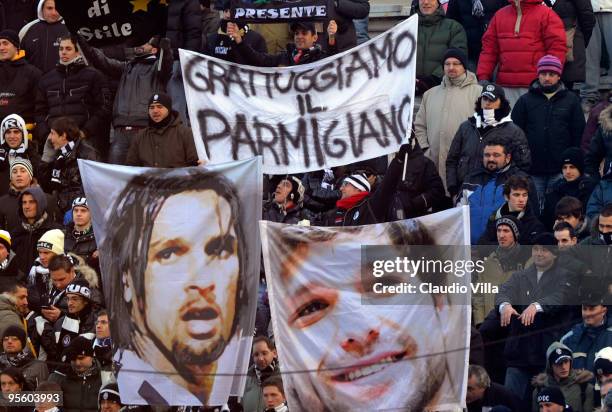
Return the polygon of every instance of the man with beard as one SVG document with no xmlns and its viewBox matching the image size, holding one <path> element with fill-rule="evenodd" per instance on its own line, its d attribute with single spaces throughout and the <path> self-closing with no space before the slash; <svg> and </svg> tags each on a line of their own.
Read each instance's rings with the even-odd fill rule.
<svg viewBox="0 0 612 412">
<path fill-rule="evenodd" d="M 225 358 L 231 355 L 243 333 L 242 319 L 248 309 L 245 273 L 247 261 L 245 240 L 237 194 L 231 183 L 218 173 L 194 168 L 153 171 L 134 176 L 118 196 L 107 226 L 106 240 L 101 246 L 101 256 L 113 256 L 108 261 L 102 260 L 103 270 L 113 276 L 105 284 L 111 315 L 110 324 L 115 350 L 114 359 L 119 365 L 118 381 L 126 402 L 137 404 L 205 405 L 218 390 L 216 372 Z"/>
<path fill-rule="evenodd" d="M 27 339 L 26 333 L 22 327 L 16 326 L 9 326 L 4 332 L 2 339 L 2 343 L 3 351 L 0 355 L 0 368 L 5 369 L 12 366 L 20 369 L 31 388 L 35 388 L 41 382 L 47 379 L 49 374 L 46 362 L 37 360 L 30 351 L 26 349 Z"/>
</svg>

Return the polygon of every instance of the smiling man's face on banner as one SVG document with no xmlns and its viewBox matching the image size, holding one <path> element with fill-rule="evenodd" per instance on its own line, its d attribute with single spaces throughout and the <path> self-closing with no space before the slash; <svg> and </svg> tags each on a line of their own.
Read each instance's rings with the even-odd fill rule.
<svg viewBox="0 0 612 412">
<path fill-rule="evenodd" d="M 339 234 L 333 241 L 315 242 L 300 246 L 284 260 L 281 276 L 284 282 L 279 298 L 286 310 L 280 312 L 281 334 L 288 333 L 287 339 L 296 344 L 286 356 L 284 366 L 289 370 L 309 370 L 315 372 L 289 375 L 301 406 L 320 405 L 309 410 L 328 410 L 354 410 L 357 405 L 365 411 L 392 407 L 420 411 L 431 401 L 440 388 L 446 373 L 446 361 L 443 332 L 439 325 L 441 315 L 449 310 L 448 306 L 435 307 L 432 296 L 421 295 L 410 305 L 388 305 L 394 297 L 386 295 L 369 296 L 386 305 L 363 305 L 362 298 L 364 293 L 373 294 L 361 275 L 361 245 L 355 242 L 355 234 Z M 358 235 L 361 244 L 392 244 L 386 234 L 374 234 L 365 228 Z"/>
</svg>

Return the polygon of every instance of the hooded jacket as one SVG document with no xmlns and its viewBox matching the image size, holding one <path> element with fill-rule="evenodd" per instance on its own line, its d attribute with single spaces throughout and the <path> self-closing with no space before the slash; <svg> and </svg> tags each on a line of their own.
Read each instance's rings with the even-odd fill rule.
<svg viewBox="0 0 612 412">
<path fill-rule="evenodd" d="M 612 173 L 609 173 L 604 176 L 594 188 L 588 201 L 586 207 L 586 214 L 588 218 L 592 220 L 597 217 L 605 205 L 612 202 Z"/>
<path fill-rule="evenodd" d="M 562 163 L 561 155 L 568 147 L 579 147 L 585 124 L 585 120 L 579 98 L 560 82 L 556 93 L 549 99 L 544 93 L 538 79 L 532 82 L 528 92 L 520 97 L 513 108 L 512 119 L 516 125 L 523 129 L 529 143 L 532 161 L 530 171 L 530 175 L 550 175 L 559 173 Z"/>
<path fill-rule="evenodd" d="M 478 110 L 474 115 L 460 125 L 452 140 L 446 161 L 446 182 L 449 193 L 456 194 L 469 173 L 482 167 L 483 159 L 483 151 L 487 141 L 502 139 L 511 145 L 512 162 L 521 170 L 528 172 L 531 165 L 531 155 L 528 142 L 522 129 L 514 124 L 510 116 L 509 103 L 506 110 L 500 110 L 498 122 L 495 126 L 486 126 L 482 119 L 482 109 Z M 477 103 L 477 109 L 480 108 L 480 97 Z M 496 117 L 498 116 L 496 109 Z"/>
<path fill-rule="evenodd" d="M 553 55 L 565 63 L 566 45 L 567 41 L 563 23 L 559 17 L 553 10 L 542 4 L 541 0 L 508 0 L 509 4 L 498 11 L 493 17 L 482 39 L 482 50 L 478 64 L 477 75 L 480 80 L 491 80 L 495 67 L 499 64 L 496 83 L 505 87 L 528 87 L 533 79 L 537 74 L 537 63 L 540 58 L 548 54 Z"/>
<path fill-rule="evenodd" d="M 612 104 L 611 104 L 601 111 L 598 120 L 598 128 L 591 140 L 585 159 L 585 172 L 596 178 L 599 178 L 599 169 L 601 161 L 604 160 L 604 175 L 608 173 L 612 172 Z"/>
<path fill-rule="evenodd" d="M 589 412 L 593 411 L 593 386 L 590 382 L 594 377 L 593 373 L 587 370 L 576 369 L 572 363 L 569 376 L 559 381 L 554 377 L 552 368 L 547 360 L 546 371 L 537 375 L 532 379 L 532 384 L 534 388 L 532 399 L 533 399 L 533 406 L 532 411 L 537 412 L 539 408 L 537 401 L 537 394 L 543 389 L 549 387 L 559 387 L 564 396 L 566 404 L 570 406 L 573 412 Z M 546 351 L 546 359 L 557 349 L 572 350 L 563 344 L 558 342 L 553 342 Z"/>
<path fill-rule="evenodd" d="M 588 326 L 583 322 L 574 325 L 571 330 L 560 339 L 560 342 L 567 346 L 573 353 L 573 368 L 580 369 L 593 370 L 595 355 L 599 350 L 612 345 L 612 318 L 606 314 L 603 324 L 595 327 Z"/>
<path fill-rule="evenodd" d="M 37 8 L 37 19 L 30 22 L 19 31 L 20 48 L 24 50 L 29 62 L 36 67 L 43 73 L 46 73 L 55 67 L 58 59 L 59 38 L 70 34 L 61 16 L 57 22 L 49 23 L 44 19 L 42 10 L 44 5 L 45 0 L 39 0 Z"/>
<path fill-rule="evenodd" d="M 31 143 L 28 138 L 28 131 L 24 119 L 20 116 L 16 114 L 11 114 L 4 118 L 0 124 L 0 196 L 8 192 L 10 185 L 10 162 L 15 158 L 21 158 L 30 160 L 34 171 L 36 177 L 41 160 L 40 155 L 36 149 Z M 22 132 L 23 136 L 22 144 L 17 149 L 11 149 L 6 142 L 4 137 L 8 122 L 16 122 Z"/>
<path fill-rule="evenodd" d="M 0 118 L 4 118 L 9 115 L 14 113 L 18 113 L 25 119 L 26 123 L 34 123 L 35 97 L 38 83 L 41 76 L 41 70 L 26 61 L 24 51 L 20 50 L 16 56 L 11 61 L 0 61 Z"/>
<path fill-rule="evenodd" d="M 18 311 L 11 297 L 6 293 L 2 293 L 4 294 L 0 294 L 0 336 L 4 336 L 4 330 L 10 326 L 15 326 L 23 328 L 23 324 L 21 316 Z"/>
</svg>

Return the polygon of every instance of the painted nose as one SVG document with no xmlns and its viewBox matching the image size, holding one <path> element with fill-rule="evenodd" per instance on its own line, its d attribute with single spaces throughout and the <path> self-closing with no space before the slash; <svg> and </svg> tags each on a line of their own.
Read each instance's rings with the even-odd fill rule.
<svg viewBox="0 0 612 412">
<path fill-rule="evenodd" d="M 373 330 L 368 331 L 367 335 L 361 339 L 351 337 L 344 340 L 341 344 L 342 349 L 351 354 L 358 356 L 362 356 L 371 352 L 371 348 L 378 340 L 380 334 L 377 330 Z"/>
</svg>

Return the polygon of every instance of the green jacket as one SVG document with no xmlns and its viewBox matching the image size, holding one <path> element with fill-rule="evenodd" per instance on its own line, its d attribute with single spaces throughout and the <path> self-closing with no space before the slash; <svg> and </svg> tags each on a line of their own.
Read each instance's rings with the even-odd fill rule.
<svg viewBox="0 0 612 412">
<path fill-rule="evenodd" d="M 465 31 L 461 25 L 456 21 L 446 17 L 442 8 L 440 6 L 434 14 L 426 16 L 417 11 L 419 18 L 418 31 L 417 50 L 416 77 L 422 77 L 435 76 L 440 79 L 444 76 L 442 59 L 448 48 L 458 48 L 462 50 L 467 54 L 467 37 Z"/>
</svg>

